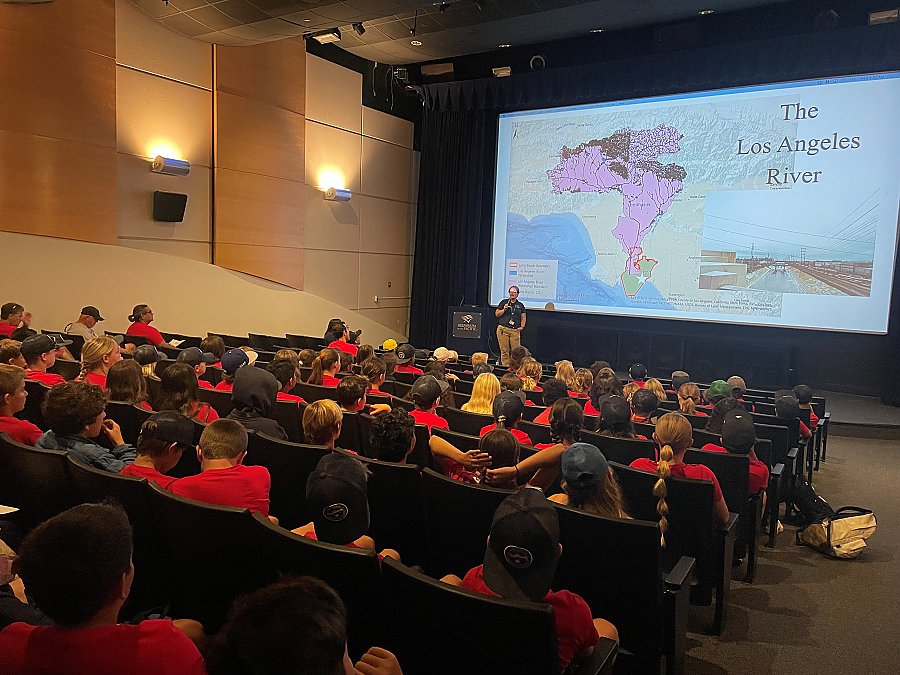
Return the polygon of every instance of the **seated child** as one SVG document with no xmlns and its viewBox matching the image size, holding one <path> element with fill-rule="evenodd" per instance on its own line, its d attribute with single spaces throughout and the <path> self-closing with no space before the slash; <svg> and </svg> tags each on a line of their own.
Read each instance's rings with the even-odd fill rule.
<svg viewBox="0 0 900 675">
<path fill-rule="evenodd" d="M 26 372 L 21 367 L 0 363 L 0 433 L 5 433 L 13 440 L 24 445 L 34 446 L 43 433 L 41 429 L 29 421 L 16 418 L 14 415 L 24 409 L 27 396 L 27 392 L 25 388 Z"/>
<path fill-rule="evenodd" d="M 372 415 L 378 415 L 390 411 L 391 405 L 384 403 L 367 404 L 366 398 L 369 382 L 366 378 L 358 375 L 349 375 L 341 379 L 337 387 L 336 398 L 341 409 L 346 412 L 361 412 Z"/>
<path fill-rule="evenodd" d="M 781 396 L 776 396 L 775 405 L 775 417 L 782 419 L 798 419 L 800 436 L 804 439 L 809 439 L 812 435 L 811 431 L 803 421 L 799 420 L 800 414 L 800 405 L 797 399 L 792 395 L 783 395 Z"/>
<path fill-rule="evenodd" d="M 528 446 L 534 445 L 528 434 L 515 427 L 521 419 L 524 409 L 524 403 L 518 392 L 507 390 L 499 393 L 494 399 L 492 406 L 495 423 L 483 427 L 478 434 L 482 437 L 489 432 L 495 429 L 500 425 L 511 432 L 521 444 Z"/>
<path fill-rule="evenodd" d="M 136 445 L 137 455 L 134 463 L 125 466 L 119 473 L 123 475 L 146 478 L 167 489 L 177 478 L 165 475 L 179 462 L 184 451 L 195 452 L 193 423 L 186 417 L 174 411 L 165 411 L 151 415 L 142 425 Z"/>
<path fill-rule="evenodd" d="M 652 418 L 658 409 L 659 404 L 659 400 L 656 394 L 648 389 L 642 388 L 634 393 L 631 399 L 632 413 L 632 422 L 653 424 Z"/>
<path fill-rule="evenodd" d="M 428 427 L 430 432 L 433 426 L 444 429 L 449 429 L 449 424 L 447 420 L 435 413 L 442 393 L 449 389 L 449 383 L 443 380 L 439 380 L 431 375 L 423 375 L 416 379 L 409 393 L 409 399 L 415 403 L 416 409 L 409 413 L 414 419 L 417 424 L 422 424 Z"/>
<path fill-rule="evenodd" d="M 621 489 L 603 453 L 593 445 L 579 442 L 570 446 L 563 452 L 561 460 L 561 486 L 564 492 L 550 496 L 549 500 L 606 518 L 630 518 L 625 510 Z"/>
<path fill-rule="evenodd" d="M 768 485 L 769 477 L 769 470 L 765 463 L 759 460 L 755 453 L 754 448 L 757 439 L 753 420 L 749 413 L 742 409 L 738 409 L 727 413 L 724 419 L 721 432 L 721 445 L 710 443 L 705 444 L 701 449 L 706 451 L 725 452 L 749 456 L 749 468 L 748 489 L 751 495 L 762 493 L 762 502 L 764 510 L 766 496 L 765 491 Z"/>
<path fill-rule="evenodd" d="M 297 381 L 297 372 L 295 364 L 292 360 L 278 358 L 267 364 L 266 370 L 274 376 L 279 384 L 279 389 L 276 395 L 276 401 L 286 401 L 298 403 L 305 403 L 305 400 L 301 397 L 291 393 L 295 386 Z"/>
<path fill-rule="evenodd" d="M 303 414 L 303 427 L 306 443 L 314 445 L 322 445 L 334 450 L 336 449 L 335 442 L 341 436 L 343 414 L 337 403 L 330 399 L 321 399 L 308 405 Z"/>
<path fill-rule="evenodd" d="M 375 417 L 372 423 L 372 433 L 371 446 L 375 458 L 385 462 L 406 463 L 407 458 L 414 448 L 416 443 L 415 432 L 415 420 L 403 409 L 398 407 Z"/>
<path fill-rule="evenodd" d="M 795 386 L 792 391 L 798 402 L 801 409 L 805 409 L 810 411 L 810 421 L 809 428 L 814 431 L 818 426 L 819 419 L 812 407 L 811 402 L 813 392 L 811 388 L 807 385 L 800 384 Z"/>
</svg>

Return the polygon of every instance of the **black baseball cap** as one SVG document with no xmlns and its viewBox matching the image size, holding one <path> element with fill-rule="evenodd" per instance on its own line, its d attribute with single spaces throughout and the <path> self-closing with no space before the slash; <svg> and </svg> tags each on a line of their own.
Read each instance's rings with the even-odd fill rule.
<svg viewBox="0 0 900 675">
<path fill-rule="evenodd" d="M 182 350 L 177 356 L 176 361 L 181 363 L 185 363 L 194 367 L 198 366 L 202 363 L 211 364 L 216 362 L 216 358 L 211 352 L 204 352 L 197 347 L 189 347 Z"/>
<path fill-rule="evenodd" d="M 65 340 L 60 335 L 40 334 L 34 334 L 24 339 L 21 344 L 20 350 L 24 358 L 28 360 L 72 343 L 71 341 Z"/>
<path fill-rule="evenodd" d="M 82 308 L 81 313 L 83 315 L 90 316 L 99 322 L 105 320 L 101 315 L 99 311 L 96 307 L 92 306 L 86 306 Z"/>
<path fill-rule="evenodd" d="M 192 422 L 186 417 L 175 411 L 164 411 L 153 414 L 142 424 L 139 434 L 138 446 L 141 439 L 159 439 L 167 443 L 173 443 L 190 448 L 194 448 L 194 427 Z"/>
<path fill-rule="evenodd" d="M 423 407 L 429 406 L 435 402 L 445 390 L 449 389 L 449 383 L 443 380 L 439 380 L 432 375 L 423 375 L 416 379 L 412 386 L 409 395 L 412 400 Z"/>
<path fill-rule="evenodd" d="M 505 417 L 507 421 L 511 422 L 520 419 L 524 411 L 524 392 L 509 390 L 505 390 L 496 395 L 492 404 L 492 413 L 495 420 L 501 416 Z"/>
<path fill-rule="evenodd" d="M 155 346 L 148 344 L 142 345 L 136 347 L 133 353 L 133 359 L 139 364 L 143 366 L 146 365 L 154 364 L 165 359 L 165 356 L 157 350 Z"/>
<path fill-rule="evenodd" d="M 307 480 L 306 491 L 306 506 L 312 516 L 317 540 L 340 545 L 347 545 L 365 534 L 369 527 L 369 509 L 367 497 L 367 473 L 362 463 L 340 452 L 333 452 L 323 457 Z"/>
<path fill-rule="evenodd" d="M 727 450 L 738 452 L 742 454 L 748 452 L 755 444 L 757 440 L 752 416 L 743 409 L 735 409 L 727 413 L 724 419 L 721 434 L 723 445 Z"/>
<path fill-rule="evenodd" d="M 600 450 L 596 446 L 586 443 L 580 442 L 573 444 L 566 449 L 561 457 L 561 475 L 568 485 L 587 488 L 602 485 L 606 479 L 609 468 L 608 461 Z"/>
<path fill-rule="evenodd" d="M 410 343 L 403 343 L 396 350 L 397 359 L 399 364 L 407 364 L 415 358 L 415 348 Z"/>
</svg>

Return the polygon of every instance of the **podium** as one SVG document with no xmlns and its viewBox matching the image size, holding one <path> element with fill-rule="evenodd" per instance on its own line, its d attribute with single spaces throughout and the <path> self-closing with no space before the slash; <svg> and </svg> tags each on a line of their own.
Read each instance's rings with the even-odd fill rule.
<svg viewBox="0 0 900 675">
<path fill-rule="evenodd" d="M 446 346 L 463 354 L 469 354 L 480 351 L 489 353 L 488 345 L 489 336 L 494 324 L 489 318 L 492 313 L 491 308 L 471 305 L 462 305 L 458 306 L 449 306 L 447 316 L 447 337 Z"/>
</svg>

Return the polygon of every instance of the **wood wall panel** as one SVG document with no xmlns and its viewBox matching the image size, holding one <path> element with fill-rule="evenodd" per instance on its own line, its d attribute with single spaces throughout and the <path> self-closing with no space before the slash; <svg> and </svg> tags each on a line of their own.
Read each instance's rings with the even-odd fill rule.
<svg viewBox="0 0 900 675">
<path fill-rule="evenodd" d="M 0 130 L 0 211 L 3 215 L 2 230 L 112 244 L 116 239 L 116 153 L 114 147 L 104 147 Z"/>
<path fill-rule="evenodd" d="M 217 119 L 218 137 L 216 163 L 218 167 L 293 180 L 299 182 L 304 182 L 304 151 L 305 121 L 302 115 L 259 101 L 217 91 Z"/>
<path fill-rule="evenodd" d="M 412 208 L 410 204 L 361 195 L 353 199 L 358 202 L 361 223 L 360 232 L 360 252 L 393 254 L 410 252 L 411 224 L 411 214 Z"/>
<path fill-rule="evenodd" d="M 413 151 L 388 143 L 362 136 L 361 192 L 366 195 L 407 202 L 411 199 L 410 190 L 413 168 Z"/>
<path fill-rule="evenodd" d="M 304 264 L 306 272 L 304 290 L 351 309 L 357 308 L 360 279 L 359 264 L 360 255 L 356 252 L 324 251 L 307 249 L 305 253 Z"/>
<path fill-rule="evenodd" d="M 4 99 L 0 107 L 0 129 L 75 141 L 115 148 L 115 63 L 111 58 L 51 42 L 36 49 L 33 33 L 0 28 L 0 80 Z"/>
<path fill-rule="evenodd" d="M 320 58 L 309 55 L 307 62 L 308 75 L 306 105 L 306 118 L 359 134 L 362 129 L 362 75 Z"/>
<path fill-rule="evenodd" d="M 218 266 L 235 270 L 280 283 L 299 290 L 303 290 L 304 266 L 304 253 L 302 249 L 290 248 L 279 246 L 256 246 L 215 243 L 215 261 Z M 256 308 L 247 307 L 247 311 L 255 311 Z"/>
<path fill-rule="evenodd" d="M 360 165 L 362 154 L 362 139 L 361 135 L 311 121 L 306 121 L 306 180 L 309 185 L 319 187 L 343 187 L 351 190 L 354 194 L 360 192 Z M 342 185 L 321 185 L 323 169 L 330 174 L 335 172 L 342 177 Z"/>
<path fill-rule="evenodd" d="M 407 120 L 367 107 L 362 107 L 362 131 L 363 135 L 389 142 L 409 149 L 413 148 L 414 124 Z"/>
<path fill-rule="evenodd" d="M 210 244 L 206 242 L 191 242 L 171 240 L 152 240 L 120 238 L 118 244 L 124 247 L 169 255 L 205 263 L 210 263 Z"/>
<path fill-rule="evenodd" d="M 305 114 L 306 82 L 306 51 L 300 38 L 269 42 L 251 46 L 233 47 L 215 46 L 216 70 L 216 90 L 252 99 L 301 114 Z"/>
<path fill-rule="evenodd" d="M 61 0 L 56 2 L 34 5 L 0 4 L 0 26 L 29 36 L 32 40 L 29 50 L 20 55 L 19 62 L 24 60 L 20 57 L 40 58 L 44 49 L 52 45 L 67 48 L 93 52 L 111 58 L 115 58 L 115 0 Z M 60 62 L 59 66 L 65 70 L 67 64 Z"/>
<path fill-rule="evenodd" d="M 359 298 L 357 308 L 409 307 L 410 303 L 410 287 L 409 282 L 412 257 L 404 255 L 396 255 L 361 253 L 360 258 Z M 396 299 L 381 299 L 377 304 L 374 300 L 375 295 Z"/>
<path fill-rule="evenodd" d="M 224 169 L 216 169 L 215 176 L 215 238 L 218 243 L 268 245 L 299 247 L 304 246 L 304 185 L 297 182 Z"/>
<path fill-rule="evenodd" d="M 311 186 L 306 186 L 304 232 L 305 248 L 327 250 L 356 251 L 360 249 L 360 199 L 357 194 L 348 202 L 325 201 L 321 190 Z"/>
</svg>

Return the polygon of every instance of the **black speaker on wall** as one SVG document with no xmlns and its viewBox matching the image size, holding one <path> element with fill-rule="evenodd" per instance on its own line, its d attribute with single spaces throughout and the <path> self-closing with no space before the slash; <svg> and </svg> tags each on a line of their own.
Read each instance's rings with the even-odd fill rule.
<svg viewBox="0 0 900 675">
<path fill-rule="evenodd" d="M 188 196 L 185 194 L 160 191 L 153 192 L 153 220 L 161 222 L 183 222 Z"/>
</svg>

